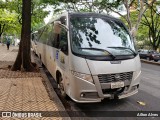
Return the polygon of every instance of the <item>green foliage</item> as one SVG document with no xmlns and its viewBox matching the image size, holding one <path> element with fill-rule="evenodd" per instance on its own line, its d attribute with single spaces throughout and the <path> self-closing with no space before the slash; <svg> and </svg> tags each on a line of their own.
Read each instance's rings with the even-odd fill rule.
<svg viewBox="0 0 160 120">
<path fill-rule="evenodd" d="M 136 39 L 138 46 L 142 47 L 142 48 L 146 46 L 152 46 L 153 49 L 157 49 L 158 45 L 159 47 L 160 33 L 157 31 L 160 31 L 160 15 L 156 14 L 156 6 L 154 6 L 158 3 L 155 4 L 148 9 L 144 14 L 136 35 Z M 136 24 L 139 11 L 138 13 L 138 11 L 134 11 L 130 13 L 130 18 L 133 25 Z M 123 18 L 121 18 L 122 21 L 127 25 L 128 25 L 125 19 Z M 153 34 L 149 34 L 149 31 L 153 31 L 151 33 Z"/>
<path fill-rule="evenodd" d="M 0 24 L 5 24 L 5 32 L 9 34 L 13 34 L 17 36 L 20 36 L 21 31 L 22 17 L 22 0 L 13 0 L 9 1 L 5 1 L 7 2 L 0 1 L 0 6 L 2 6 L 3 6 L 3 8 L 1 7 L 0 10 Z M 33 31 L 42 26 L 43 24 L 44 26 L 44 19 L 49 13 L 50 12 L 43 10 L 46 8 L 47 4 L 48 3 L 45 3 L 41 0 L 32 0 L 32 31 Z M 8 12 L 3 12 L 1 11 L 6 11 Z M 2 13 L 4 14 L 1 14 Z M 3 17 L 4 16 L 6 17 Z"/>
<path fill-rule="evenodd" d="M 3 31 L 1 26 L 1 30 L 0 30 L 2 34 L 4 32 L 8 34 L 13 35 L 17 33 L 18 35 L 20 32 L 20 25 L 19 27 L 18 22 L 16 18 L 17 18 L 17 14 L 13 12 L 11 12 L 5 9 L 0 9 L 0 25 L 5 27 L 4 28 Z"/>
<path fill-rule="evenodd" d="M 6 5 L 4 1 L 2 0 L 0 0 L 0 8 L 3 9 L 7 6 Z"/>
<path fill-rule="evenodd" d="M 51 5 L 55 6 L 54 7 L 54 13 L 61 13 L 63 11 L 68 11 L 83 12 L 97 12 L 99 13 L 103 11 L 108 11 L 108 7 L 113 7 L 115 8 L 119 6 L 122 2 L 121 0 L 118 0 L 110 2 L 110 0 L 95 0 L 91 1 L 91 0 L 90 1 L 86 0 L 41 0 L 41 2 Z"/>
<path fill-rule="evenodd" d="M 148 36 L 149 38 L 148 31 L 148 27 L 142 24 L 141 23 L 138 29 L 137 33 L 135 37 L 136 37 L 136 43 L 139 48 L 139 45 L 141 49 L 142 48 L 145 46 L 149 46 L 150 44 L 149 43 Z M 135 25 L 137 21 L 138 13 L 138 11 L 134 11 L 130 13 L 130 19 L 133 25 Z M 127 27 L 128 25 L 128 24 L 124 18 L 122 16 L 121 19 L 126 25 Z"/>
<path fill-rule="evenodd" d="M 44 25 L 44 19 L 49 13 L 49 11 L 44 11 L 44 9 L 45 9 L 47 5 L 43 3 L 39 2 L 35 0 L 32 2 L 32 26 L 31 24 L 32 28 L 33 32 L 34 31 L 40 27 L 38 26 Z"/>
<path fill-rule="evenodd" d="M 151 44 L 153 49 L 156 50 L 157 50 L 158 46 L 159 48 L 160 42 L 160 15 L 157 13 L 156 8 L 155 10 L 157 4 L 153 4 L 153 5 L 149 7 L 148 11 L 145 12 L 147 13 L 145 13 L 141 23 L 146 27 L 146 30 L 148 30 L 148 35 L 150 43 Z"/>
<path fill-rule="evenodd" d="M 13 0 L 12 2 L 7 0 L 8 1 L 0 1 L 2 3 L 2 7 L 0 9 L 0 22 L 1 30 L 0 28 L 1 33 L 7 33 L 5 34 L 20 36 L 20 30 L 21 32 L 20 28 L 21 30 L 20 26 L 21 27 L 18 22 L 18 18 L 17 20 L 18 15 L 14 9 L 12 9 L 17 7 L 17 5 L 11 3 L 15 2 Z"/>
</svg>

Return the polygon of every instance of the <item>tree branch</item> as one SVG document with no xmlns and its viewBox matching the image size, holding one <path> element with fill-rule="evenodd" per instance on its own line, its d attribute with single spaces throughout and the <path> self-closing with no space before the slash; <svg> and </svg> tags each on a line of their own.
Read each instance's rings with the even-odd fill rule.
<svg viewBox="0 0 160 120">
<path fill-rule="evenodd" d="M 107 8 L 109 9 L 113 12 L 117 14 L 126 20 L 127 22 L 128 24 L 128 22 L 127 18 L 115 10 L 110 7 Z"/>
<path fill-rule="evenodd" d="M 149 31 L 149 38 L 150 42 L 152 45 L 153 46 L 154 45 L 151 38 L 150 28 Z"/>
<path fill-rule="evenodd" d="M 130 11 L 128 3 L 128 0 L 123 0 L 123 3 L 127 11 L 127 17 L 126 18 L 128 22 L 128 25 L 131 32 L 132 26 L 132 24 L 130 18 Z"/>
<path fill-rule="evenodd" d="M 146 21 L 142 20 L 141 23 L 142 24 L 149 27 L 150 23 L 149 25 Z"/>
<path fill-rule="evenodd" d="M 160 41 L 159 36 L 160 38 L 160 30 L 159 30 L 157 35 L 156 38 L 156 42 L 157 40 Z"/>
<path fill-rule="evenodd" d="M 129 5 L 129 8 L 132 6 L 135 0 L 132 0 Z"/>
</svg>

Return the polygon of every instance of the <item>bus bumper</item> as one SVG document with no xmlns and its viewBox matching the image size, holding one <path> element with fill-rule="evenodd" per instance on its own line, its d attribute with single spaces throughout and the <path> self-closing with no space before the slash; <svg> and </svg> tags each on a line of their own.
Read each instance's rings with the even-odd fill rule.
<svg viewBox="0 0 160 120">
<path fill-rule="evenodd" d="M 140 83 L 136 81 L 132 83 L 125 83 L 125 86 L 123 91 L 119 93 L 117 92 L 113 93 L 115 92 L 107 93 L 109 92 L 103 93 L 102 90 L 102 86 L 99 82 L 97 84 L 92 83 L 89 82 L 80 78 L 74 77 L 73 77 L 74 79 L 72 83 L 73 84 L 75 84 L 70 86 L 74 86 L 71 91 L 69 96 L 70 96 L 71 99 L 76 102 L 81 103 L 88 103 L 101 102 L 104 98 L 113 99 L 122 99 L 133 95 L 137 93 L 138 93 L 139 84 Z M 110 84 L 109 83 L 105 86 L 108 87 L 105 89 L 111 90 L 110 88 Z M 139 81 L 138 78 L 137 80 Z M 99 83 L 99 86 L 98 84 Z"/>
</svg>

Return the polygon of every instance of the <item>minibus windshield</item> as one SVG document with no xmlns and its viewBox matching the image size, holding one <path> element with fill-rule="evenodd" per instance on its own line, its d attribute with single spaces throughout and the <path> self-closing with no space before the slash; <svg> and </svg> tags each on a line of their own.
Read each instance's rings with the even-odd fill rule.
<svg viewBox="0 0 160 120">
<path fill-rule="evenodd" d="M 124 26 L 120 21 L 105 17 L 89 16 L 72 16 L 70 19 L 71 40 L 71 43 L 72 51 L 77 54 L 81 55 L 90 56 L 105 56 L 109 55 L 116 56 L 122 55 L 129 56 L 135 56 L 136 54 L 134 43 L 125 27 Z M 107 50 L 109 54 L 105 54 Z M 90 48 L 95 48 L 93 49 L 88 49 Z M 103 50 L 98 50 L 101 49 Z"/>
</svg>

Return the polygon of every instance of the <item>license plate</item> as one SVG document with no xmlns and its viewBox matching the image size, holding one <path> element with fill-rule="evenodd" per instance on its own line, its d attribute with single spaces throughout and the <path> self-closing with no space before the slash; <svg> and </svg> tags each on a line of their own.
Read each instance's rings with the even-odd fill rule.
<svg viewBox="0 0 160 120">
<path fill-rule="evenodd" d="M 115 83 L 111 83 L 111 89 L 119 88 L 124 87 L 124 82 L 113 82 Z"/>
</svg>

